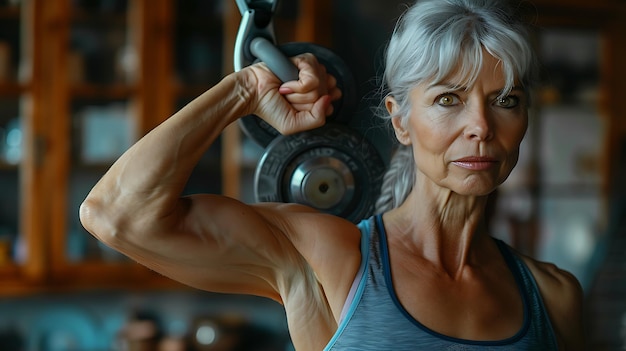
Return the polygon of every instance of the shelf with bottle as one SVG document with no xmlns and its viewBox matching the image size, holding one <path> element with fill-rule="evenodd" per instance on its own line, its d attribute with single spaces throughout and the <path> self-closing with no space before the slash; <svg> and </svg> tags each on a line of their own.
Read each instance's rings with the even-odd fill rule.
<svg viewBox="0 0 626 351">
<path fill-rule="evenodd" d="M 0 191 L 2 195 L 0 199 L 0 276 L 6 282 L 19 277 L 25 258 L 24 252 L 21 248 L 24 241 L 20 220 L 20 207 L 22 203 L 22 194 L 24 146 L 24 134 L 22 113 L 21 108 L 23 95 L 29 92 L 29 87 L 27 83 L 22 82 L 19 74 L 22 51 L 21 37 L 23 32 L 22 23 L 22 9 L 18 1 L 0 1 Z"/>
<path fill-rule="evenodd" d="M 0 191 L 3 195 L 0 199 L 0 276 L 15 276 L 18 272 L 16 262 L 20 261 L 18 254 L 18 245 L 21 240 L 19 229 L 20 183 L 20 165 L 23 155 L 23 134 L 20 115 L 20 99 L 13 97 L 0 97 Z"/>
<path fill-rule="evenodd" d="M 138 62 L 136 50 L 130 42 L 128 10 L 126 1 L 73 1 L 71 9 L 71 14 L 69 18 L 69 53 L 67 54 L 68 80 L 70 84 L 70 95 L 81 97 L 104 97 L 115 99 L 130 97 L 137 92 L 136 75 Z"/>
<path fill-rule="evenodd" d="M 0 164 L 17 166 L 21 158 L 22 134 L 20 104 L 20 100 L 19 96 L 6 96 L 0 95 Z"/>
<path fill-rule="evenodd" d="M 126 99 L 110 99 L 106 98 L 90 99 L 80 99 L 72 100 L 71 141 L 71 168 L 81 169 L 85 167 L 92 168 L 96 166 L 108 167 L 127 149 L 132 145 L 136 136 L 136 125 L 132 110 L 132 103 Z"/>
</svg>

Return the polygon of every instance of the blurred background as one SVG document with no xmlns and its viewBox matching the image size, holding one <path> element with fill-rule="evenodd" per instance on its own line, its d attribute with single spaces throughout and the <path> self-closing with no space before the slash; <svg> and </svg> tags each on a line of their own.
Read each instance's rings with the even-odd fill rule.
<svg viewBox="0 0 626 351">
<path fill-rule="evenodd" d="M 233 0 L 0 0 L 0 349 L 4 351 L 189 350 L 291 350 L 281 306 L 260 298 L 213 294 L 194 290 L 155 274 L 96 242 L 78 223 L 78 206 L 89 190 L 125 148 L 233 69 L 231 55 L 241 16 Z M 623 350 L 626 345 L 626 115 L 623 103 L 626 91 L 626 2 L 619 0 L 534 0 L 535 42 L 542 61 L 542 76 L 518 167 L 497 194 L 491 223 L 492 233 L 528 255 L 554 263 L 578 276 L 586 293 L 585 320 L 589 350 Z M 332 49 L 352 69 L 360 99 L 354 120 L 375 125 L 371 112 L 384 45 L 406 1 L 354 0 L 283 0 L 274 18 L 278 42 L 312 42 Z M 218 143 L 207 152 L 191 178 L 186 192 L 222 193 L 249 202 L 254 200 L 251 186 L 254 169 L 263 151 L 234 125 L 223 133 Z"/>
</svg>

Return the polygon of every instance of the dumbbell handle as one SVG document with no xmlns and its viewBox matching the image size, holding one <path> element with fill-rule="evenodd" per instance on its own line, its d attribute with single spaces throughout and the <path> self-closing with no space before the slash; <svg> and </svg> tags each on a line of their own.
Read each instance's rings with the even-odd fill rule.
<svg viewBox="0 0 626 351">
<path fill-rule="evenodd" d="M 250 52 L 260 60 L 264 62 L 275 75 L 283 82 L 298 80 L 299 73 L 297 67 L 272 43 L 268 40 L 262 37 L 255 37 L 250 43 Z"/>
</svg>

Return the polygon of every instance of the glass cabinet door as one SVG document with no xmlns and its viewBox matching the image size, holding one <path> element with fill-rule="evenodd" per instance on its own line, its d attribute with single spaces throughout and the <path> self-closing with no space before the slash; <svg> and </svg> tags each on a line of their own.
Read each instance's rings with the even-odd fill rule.
<svg viewBox="0 0 626 351">
<path fill-rule="evenodd" d="M 89 191 L 110 166 L 134 141 L 134 117 L 131 111 L 131 104 L 135 79 L 136 51 L 129 41 L 128 16 L 127 1 L 72 1 L 69 31 L 69 53 L 67 57 L 68 77 L 70 89 L 69 106 L 70 162 L 68 185 L 68 201 L 65 256 L 69 262 L 80 262 L 97 260 L 112 261 L 120 261 L 125 259 L 96 241 L 83 228 L 78 219 L 78 207 Z"/>
<path fill-rule="evenodd" d="M 171 48 L 173 52 L 173 79 L 175 83 L 176 99 L 174 108 L 179 109 L 204 92 L 219 81 L 223 75 L 224 59 L 223 61 L 225 47 L 230 47 L 224 43 L 223 20 L 226 6 L 232 6 L 228 0 L 189 0 L 172 2 L 173 23 Z M 191 175 L 184 191 L 185 194 L 204 193 L 222 194 L 222 141 L 220 137 L 205 153 Z"/>
<path fill-rule="evenodd" d="M 80 205 L 90 190 L 120 155 L 142 136 L 191 100 L 206 90 L 221 77 L 222 69 L 222 1 L 182 1 L 160 0 L 156 1 L 122 0 L 116 1 L 68 1 L 70 7 L 66 40 L 69 51 L 63 58 L 67 71 L 67 121 L 64 129 L 66 146 L 65 157 L 60 157 L 66 169 L 59 174 L 59 180 L 66 182 L 64 209 L 58 212 L 64 217 L 54 227 L 57 232 L 54 240 L 55 280 L 72 279 L 74 283 L 89 286 L 137 286 L 139 282 L 161 283 L 167 281 L 94 239 L 81 225 L 78 214 Z M 203 192 L 221 193 L 220 140 L 205 155 L 191 177 L 184 194 Z"/>
<path fill-rule="evenodd" d="M 601 104 L 602 71 L 600 64 L 604 61 L 602 47 L 602 33 L 594 28 L 547 28 L 540 33 L 542 62 L 546 68 L 542 98 L 542 106 L 536 118 L 537 125 L 536 134 L 539 175 L 538 212 L 540 219 L 541 245 L 537 245 L 537 255 L 567 269 L 578 277 L 583 287 L 588 288 L 593 280 L 593 272 L 589 268 L 594 253 L 602 242 L 604 215 L 604 198 L 602 192 L 602 163 L 606 138 L 605 123 L 606 117 Z"/>
<path fill-rule="evenodd" d="M 0 186 L 1 190 L 0 211 L 0 272 L 26 259 L 18 248 L 23 238 L 20 234 L 19 213 L 21 203 L 20 198 L 20 172 L 23 149 L 23 134 L 19 95 L 3 95 L 0 99 Z"/>
<path fill-rule="evenodd" d="M 19 71 L 22 53 L 21 42 L 22 31 L 21 8 L 18 3 L 8 2 L 0 2 L 0 276 L 9 275 L 17 275 L 18 268 L 28 258 L 24 249 L 25 241 L 20 220 L 20 209 L 23 204 L 21 197 L 23 192 L 21 187 L 22 165 L 24 157 L 24 134 L 22 101 L 26 86 L 20 80 Z"/>
<path fill-rule="evenodd" d="M 66 50 L 58 55 L 59 66 L 64 68 L 63 76 L 58 78 L 65 81 L 63 94 L 59 96 L 59 125 L 52 136 L 60 146 L 61 151 L 57 152 L 55 175 L 63 193 L 51 210 L 56 212 L 52 217 L 52 256 L 54 280 L 66 280 L 88 285 L 93 281 L 124 280 L 138 273 L 129 260 L 96 240 L 82 226 L 79 219 L 79 206 L 90 190 L 112 164 L 137 138 L 138 115 L 135 111 L 134 106 L 138 93 L 137 83 L 138 53 L 134 41 L 132 24 L 129 20 L 132 1 L 111 1 L 63 0 L 65 9 L 58 9 L 59 20 L 67 22 L 66 29 L 57 39 L 61 48 Z"/>
</svg>

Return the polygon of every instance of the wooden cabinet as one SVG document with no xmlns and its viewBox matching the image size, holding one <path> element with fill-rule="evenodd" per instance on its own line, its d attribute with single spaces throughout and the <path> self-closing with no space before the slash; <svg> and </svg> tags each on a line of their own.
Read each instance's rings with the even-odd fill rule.
<svg viewBox="0 0 626 351">
<path fill-rule="evenodd" d="M 22 40 L 28 30 L 26 23 L 34 14 L 28 12 L 23 5 L 4 4 L 0 8 L 2 59 L 0 87 L 1 115 L 0 119 L 1 143 L 0 173 L 2 190 L 2 208 L 0 213 L 1 259 L 0 274 L 3 280 L 3 286 L 13 286 L 13 282 L 34 282 L 41 276 L 45 264 L 41 253 L 42 247 L 33 244 L 44 223 L 35 220 L 44 217 L 44 207 L 42 203 L 34 201 L 43 181 L 42 159 L 38 149 L 43 141 L 35 122 L 38 117 L 40 108 L 35 108 L 34 102 L 40 89 L 33 83 L 32 76 L 37 68 L 27 57 L 35 50 L 32 45 Z"/>
<path fill-rule="evenodd" d="M 80 226 L 78 208 L 88 191 L 122 152 L 143 135 L 232 70 L 232 52 L 240 17 L 235 1 L 167 0 L 0 0 L 0 253 L 0 295 L 8 295 L 74 289 L 175 287 L 179 285 L 148 270 L 98 243 Z M 234 124 L 205 155 L 190 179 L 186 192 L 213 192 L 239 197 L 239 166 L 241 137 L 238 127 Z M 276 24 L 286 33 L 301 33 L 288 39 L 312 35 L 315 21 L 308 20 L 298 27 L 293 6 L 288 14 L 277 13 Z"/>
<path fill-rule="evenodd" d="M 120 256 L 99 244 L 86 233 L 78 221 L 78 206 L 90 188 L 125 148 L 218 80 L 223 74 L 232 70 L 232 53 L 240 16 L 234 0 L 1 0 L 0 6 L 0 225 L 0 295 L 18 294 L 52 289 L 170 287 L 177 285 Z M 626 75 L 626 12 L 623 1 L 603 0 L 592 3 L 580 0 L 536 0 L 539 28 L 585 28 L 598 33 L 602 51 L 598 107 L 603 119 L 605 134 L 602 140 L 601 185 L 604 195 L 610 199 L 610 190 L 619 179 L 612 179 L 618 147 L 626 138 L 626 124 L 619 98 L 626 88 L 622 81 Z M 208 151 L 194 173 L 186 192 L 219 192 L 239 199 L 246 196 L 242 158 L 244 138 L 234 124 L 226 130 L 215 147 Z M 341 6 L 328 0 L 283 1 L 275 22 L 279 42 L 308 41 L 333 48 L 337 38 L 349 32 L 336 23 L 346 21 L 333 15 Z M 356 63 L 366 61 L 375 64 L 375 58 L 343 57 Z"/>
<path fill-rule="evenodd" d="M 173 17 L 170 13 L 172 1 L 52 1 L 26 0 L 3 6 L 4 22 L 14 21 L 20 32 L 8 39 L 18 43 L 12 50 L 19 50 L 19 58 L 13 61 L 12 71 L 20 73 L 16 79 L 3 84 L 2 97 L 19 108 L 16 115 L 22 135 L 21 157 L 13 166 L 4 165 L 1 175 L 11 179 L 2 188 L 17 188 L 5 202 L 12 202 L 20 210 L 11 214 L 15 222 L 2 218 L 12 230 L 9 240 L 8 258 L 0 268 L 4 279 L 0 293 L 5 294 L 82 287 L 132 286 L 151 282 L 156 277 L 151 272 L 118 256 L 100 245 L 83 230 L 78 219 L 78 206 L 90 188 L 118 156 L 137 139 L 174 110 L 172 55 L 168 53 L 172 45 L 170 36 Z M 214 34 L 221 36 L 221 29 Z"/>
<path fill-rule="evenodd" d="M 612 196 L 611 189 L 618 185 L 622 180 L 613 178 L 617 173 L 618 167 L 619 153 L 626 138 L 626 121 L 624 110 L 620 103 L 620 97 L 626 93 L 626 87 L 623 83 L 626 73 L 626 68 L 623 64 L 626 59 L 626 2 L 618 0 L 605 0 L 592 2 L 581 0 L 572 1 L 562 0 L 534 0 L 539 14 L 537 24 L 539 28 L 558 29 L 581 33 L 596 33 L 600 45 L 596 54 L 599 60 L 598 72 L 598 97 L 596 104 L 606 132 L 601 146 L 602 154 L 600 161 L 602 191 L 607 200 L 611 200 Z M 587 56 L 591 53 L 581 52 L 581 55 Z"/>
</svg>

